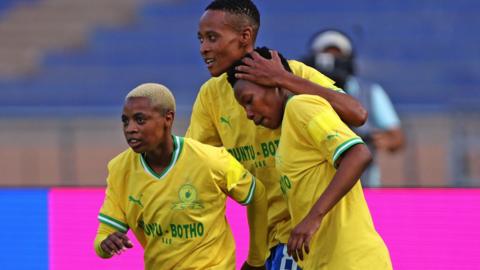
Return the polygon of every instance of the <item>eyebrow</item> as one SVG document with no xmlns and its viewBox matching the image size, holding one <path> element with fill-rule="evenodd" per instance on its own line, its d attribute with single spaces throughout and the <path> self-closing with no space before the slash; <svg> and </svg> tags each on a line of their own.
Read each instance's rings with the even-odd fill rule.
<svg viewBox="0 0 480 270">
<path fill-rule="evenodd" d="M 146 114 L 142 112 L 137 112 L 135 113 L 134 113 L 133 117 L 142 116 L 146 116 Z"/>
</svg>

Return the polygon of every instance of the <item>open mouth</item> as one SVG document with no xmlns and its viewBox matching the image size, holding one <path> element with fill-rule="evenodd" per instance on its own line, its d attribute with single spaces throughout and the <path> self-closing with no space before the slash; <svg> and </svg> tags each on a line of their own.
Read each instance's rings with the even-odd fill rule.
<svg viewBox="0 0 480 270">
<path fill-rule="evenodd" d="M 132 148 L 136 148 L 140 146 L 142 143 L 142 141 L 138 139 L 132 138 L 131 138 L 127 139 L 127 141 L 128 145 Z"/>
<path fill-rule="evenodd" d="M 204 61 L 209 69 L 210 68 L 213 66 L 213 65 L 215 61 L 213 58 L 205 58 Z"/>
</svg>

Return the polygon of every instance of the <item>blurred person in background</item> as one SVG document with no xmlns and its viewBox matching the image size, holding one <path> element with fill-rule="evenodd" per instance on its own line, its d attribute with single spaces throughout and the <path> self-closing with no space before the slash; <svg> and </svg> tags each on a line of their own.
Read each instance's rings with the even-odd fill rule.
<svg viewBox="0 0 480 270">
<path fill-rule="evenodd" d="M 379 84 L 360 77 L 356 75 L 355 52 L 352 41 L 347 35 L 340 31 L 332 29 L 327 29 L 312 36 L 309 44 L 310 54 L 302 60 L 304 63 L 315 68 L 321 72 L 334 80 L 336 85 L 361 102 L 368 112 L 369 116 L 364 126 L 352 128 L 367 144 L 373 153 L 380 151 L 395 152 L 402 148 L 405 142 L 404 136 L 401 127 L 399 118 L 387 93 Z M 376 187 L 381 185 L 381 177 L 378 164 L 373 162 L 362 175 L 361 180 L 364 186 Z"/>
<path fill-rule="evenodd" d="M 98 217 L 100 222 L 94 244 L 97 255 L 105 259 L 120 254 L 133 246 L 126 234 L 130 228 L 144 249 L 144 259 L 145 269 L 235 269 L 235 244 L 232 233 L 225 217 L 226 203 L 227 196 L 248 208 L 249 221 L 255 221 L 249 223 L 251 244 L 257 250 L 250 252 L 249 261 L 263 263 L 267 252 L 265 246 L 267 239 L 267 202 L 263 185 L 223 148 L 219 148 L 203 144 L 188 138 L 177 137 L 171 133 L 175 114 L 175 100 L 169 89 L 162 85 L 153 83 L 145 83 L 130 91 L 125 100 L 122 117 L 124 137 L 130 147 L 109 162 L 106 195 Z"/>
</svg>

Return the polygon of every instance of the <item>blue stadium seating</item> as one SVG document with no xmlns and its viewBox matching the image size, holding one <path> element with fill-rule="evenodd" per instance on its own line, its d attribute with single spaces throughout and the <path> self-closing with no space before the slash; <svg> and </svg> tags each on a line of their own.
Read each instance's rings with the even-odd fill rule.
<svg viewBox="0 0 480 270">
<path fill-rule="evenodd" d="M 480 1 L 470 0 L 447 1 L 437 0 L 414 1 L 358 0 L 320 2 L 313 0 L 290 1 L 278 0 L 274 1 L 257 1 L 262 15 L 262 24 L 257 45 L 264 45 L 277 49 L 289 58 L 300 59 L 307 51 L 307 43 L 312 34 L 327 27 L 340 29 L 351 35 L 357 47 L 360 74 L 380 82 L 391 95 L 394 102 L 401 108 L 415 106 L 445 110 L 468 103 L 473 104 L 472 100 L 480 101 L 480 36 L 476 30 L 480 25 Z M 119 106 L 125 93 L 137 84 L 148 81 L 154 81 L 164 83 L 174 90 L 178 102 L 181 106 L 190 107 L 200 86 L 209 76 L 200 58 L 196 35 L 198 20 L 207 2 L 190 0 L 147 4 L 139 11 L 139 21 L 123 29 L 99 29 L 92 35 L 88 48 L 82 52 L 68 53 L 53 52 L 46 57 L 41 72 L 33 78 L 11 81 L 0 81 L 0 87 L 4 97 L 0 101 L 0 106 L 71 106 L 86 107 Z"/>
<path fill-rule="evenodd" d="M 11 10 L 15 5 L 20 4 L 29 3 L 34 2 L 39 0 L 1 0 L 0 3 L 0 18 L 1 20 L 1 16 L 5 14 Z"/>
<path fill-rule="evenodd" d="M 2 0 L 4 1 L 0 1 L 0 15 L 1 15 L 5 12 L 7 12 L 10 7 L 14 4 L 14 0 Z"/>
</svg>

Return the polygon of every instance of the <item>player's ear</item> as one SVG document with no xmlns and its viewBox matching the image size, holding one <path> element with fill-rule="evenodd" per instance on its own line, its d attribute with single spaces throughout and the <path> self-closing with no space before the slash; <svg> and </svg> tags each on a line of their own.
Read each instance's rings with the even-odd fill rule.
<svg viewBox="0 0 480 270">
<path fill-rule="evenodd" d="M 240 40 L 241 44 L 246 47 L 250 45 L 253 45 L 254 33 L 253 28 L 250 26 L 245 26 L 242 31 L 241 33 Z"/>
<path fill-rule="evenodd" d="M 166 126 L 167 124 L 167 127 L 171 128 L 173 125 L 174 120 L 175 112 L 171 110 L 167 110 L 169 111 L 165 112 L 165 117 L 164 115 Z"/>
</svg>

